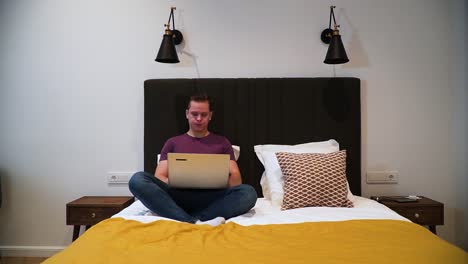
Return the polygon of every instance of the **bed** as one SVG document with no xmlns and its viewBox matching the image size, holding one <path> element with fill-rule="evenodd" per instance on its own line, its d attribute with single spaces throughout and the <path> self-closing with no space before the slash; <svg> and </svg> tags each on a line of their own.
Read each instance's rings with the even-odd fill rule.
<svg viewBox="0 0 468 264">
<path fill-rule="evenodd" d="M 245 214 L 229 219 L 225 224 L 215 227 L 182 223 L 155 215 L 138 201 L 112 217 L 92 227 L 63 251 L 48 259 L 45 263 L 408 263 L 468 263 L 466 252 L 442 240 L 423 227 L 413 223 L 381 204 L 361 196 L 361 130 L 360 81 L 355 78 L 261 78 L 257 79 L 174 79 L 145 81 L 144 171 L 154 172 L 159 151 L 168 137 L 185 132 L 187 128 L 183 110 L 187 102 L 186 95 L 198 91 L 205 91 L 216 100 L 215 114 L 209 130 L 227 136 L 234 145 L 240 146 L 239 165 L 244 183 L 254 186 L 259 197 L 254 208 Z M 343 206 L 297 206 L 297 196 L 291 196 L 291 177 L 282 157 L 292 158 L 297 164 L 325 164 L 326 170 L 340 168 L 339 198 Z M 277 170 L 269 163 L 275 156 L 285 175 L 283 181 L 277 181 Z M 329 159 L 336 157 L 340 165 L 328 166 Z M 310 148 L 325 150 L 311 153 Z M 299 193 L 311 194 L 302 188 Z"/>
</svg>

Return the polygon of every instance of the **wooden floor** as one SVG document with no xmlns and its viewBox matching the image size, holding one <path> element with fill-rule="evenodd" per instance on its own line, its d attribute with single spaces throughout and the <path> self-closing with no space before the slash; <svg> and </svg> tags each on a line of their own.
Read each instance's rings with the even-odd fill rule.
<svg viewBox="0 0 468 264">
<path fill-rule="evenodd" d="M 0 257 L 0 264 L 37 264 L 41 263 L 47 259 L 46 257 Z"/>
</svg>

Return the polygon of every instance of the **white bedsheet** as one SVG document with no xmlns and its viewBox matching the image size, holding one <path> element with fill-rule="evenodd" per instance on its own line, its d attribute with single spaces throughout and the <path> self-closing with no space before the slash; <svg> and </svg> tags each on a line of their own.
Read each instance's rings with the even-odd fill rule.
<svg viewBox="0 0 468 264">
<path fill-rule="evenodd" d="M 387 219 L 409 221 L 409 220 L 399 215 L 387 207 L 372 200 L 354 195 L 354 208 L 320 207 L 311 207 L 286 210 L 283 211 L 279 208 L 272 205 L 270 201 L 263 198 L 259 198 L 254 208 L 245 214 L 230 219 L 226 222 L 233 222 L 245 226 L 252 225 L 298 223 L 308 222 L 329 221 L 340 221 L 360 219 Z M 143 223 L 147 223 L 160 220 L 173 220 L 155 215 L 139 201 L 135 201 L 133 204 L 113 216 L 114 217 L 121 217 L 128 220 L 135 220 Z"/>
</svg>

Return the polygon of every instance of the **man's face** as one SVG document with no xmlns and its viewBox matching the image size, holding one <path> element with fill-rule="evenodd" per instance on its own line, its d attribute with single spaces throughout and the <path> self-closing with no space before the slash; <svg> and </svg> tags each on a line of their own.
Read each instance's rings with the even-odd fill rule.
<svg viewBox="0 0 468 264">
<path fill-rule="evenodd" d="M 211 120 L 212 114 L 209 109 L 209 103 L 207 102 L 201 102 L 191 101 L 190 104 L 190 108 L 186 110 L 186 118 L 188 119 L 189 125 L 191 130 L 195 132 L 203 132 L 207 131 L 209 121 Z"/>
</svg>

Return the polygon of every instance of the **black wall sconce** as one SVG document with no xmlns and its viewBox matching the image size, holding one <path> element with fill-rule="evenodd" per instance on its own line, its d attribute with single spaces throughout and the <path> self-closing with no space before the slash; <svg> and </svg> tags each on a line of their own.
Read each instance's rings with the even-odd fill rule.
<svg viewBox="0 0 468 264">
<path fill-rule="evenodd" d="M 183 36 L 181 32 L 175 29 L 174 15 L 174 11 L 177 7 L 171 7 L 170 17 L 169 15 L 168 23 L 163 25 L 166 27 L 160 47 L 155 61 L 163 63 L 178 63 L 180 62 L 177 54 L 175 46 L 181 43 L 183 39 Z M 172 19 L 172 31 L 170 28 L 171 17 Z"/>
<path fill-rule="evenodd" d="M 325 58 L 324 63 L 329 64 L 340 64 L 347 63 L 349 60 L 345 51 L 341 37 L 338 30 L 339 26 L 336 22 L 333 9 L 337 6 L 330 6 L 330 12 L 329 27 L 321 32 L 321 39 L 324 43 L 329 44 L 328 50 Z M 334 28 L 335 29 L 331 29 L 331 20 L 333 16 Z"/>
</svg>

